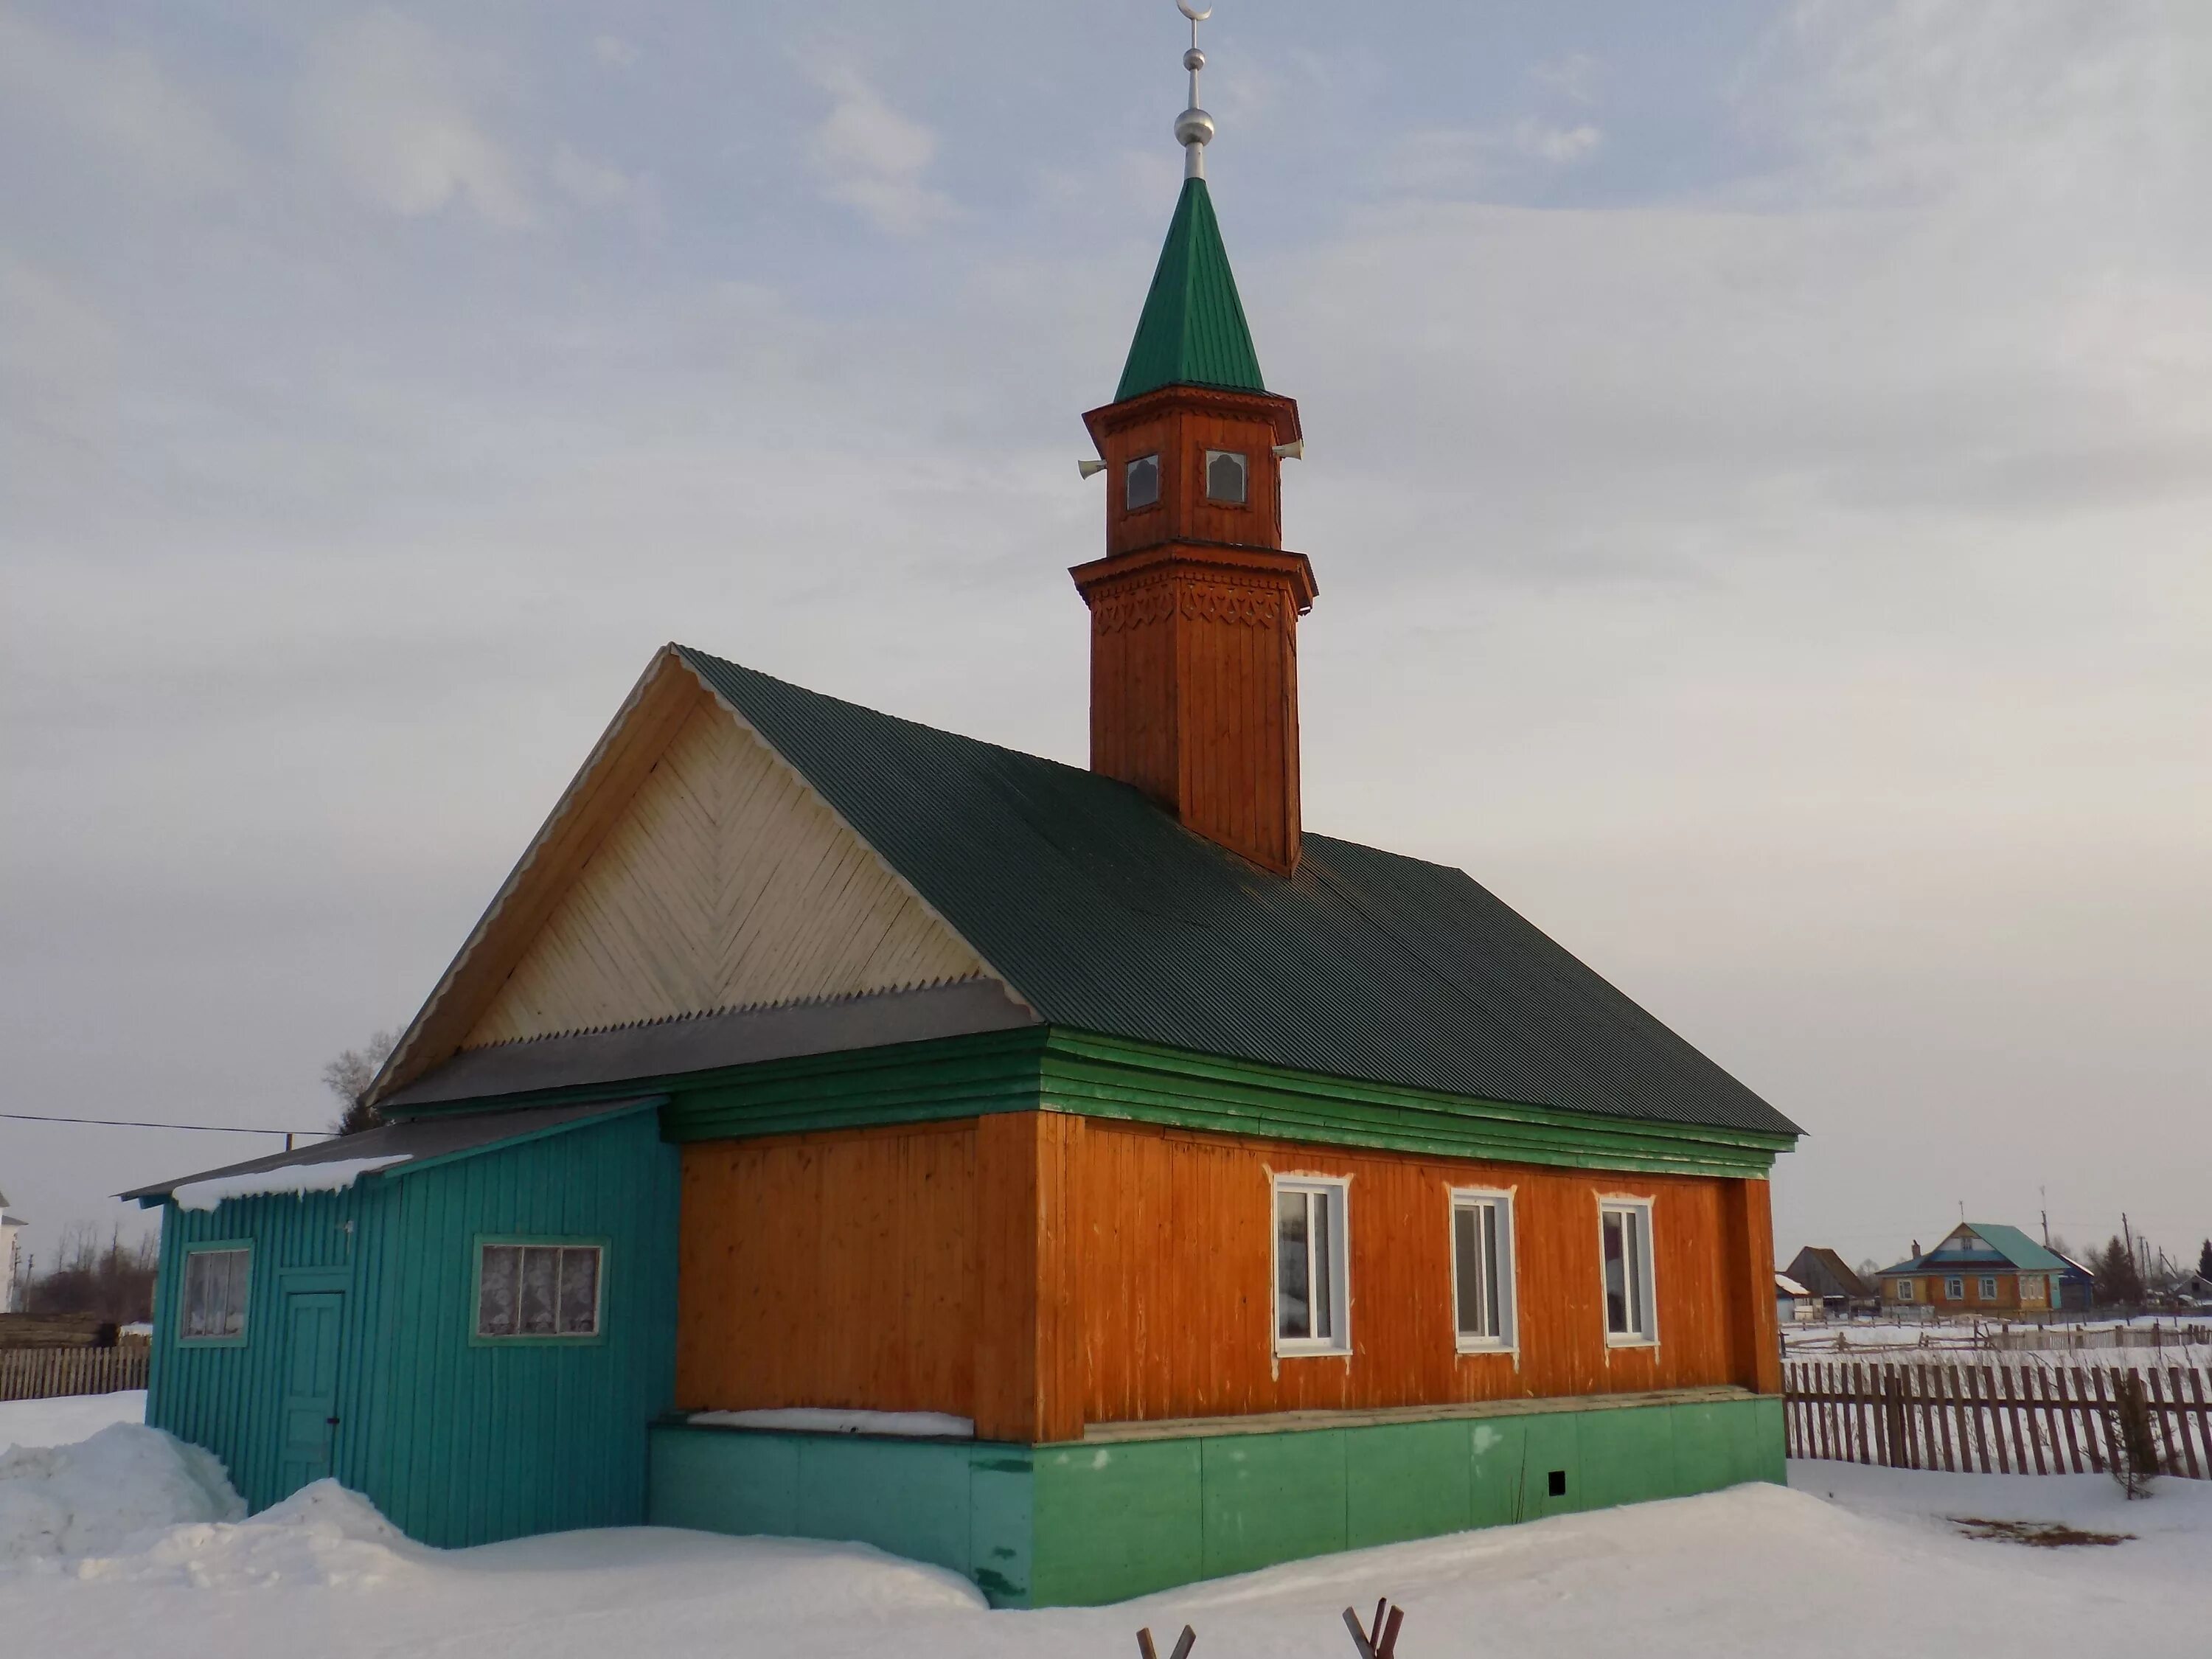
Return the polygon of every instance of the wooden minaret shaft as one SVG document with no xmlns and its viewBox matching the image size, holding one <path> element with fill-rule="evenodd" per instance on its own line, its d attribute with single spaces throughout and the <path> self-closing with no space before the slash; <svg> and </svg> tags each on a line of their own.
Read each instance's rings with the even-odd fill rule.
<svg viewBox="0 0 2212 1659">
<path fill-rule="evenodd" d="M 1296 870 L 1301 835 L 1296 625 L 1316 592 L 1308 560 L 1280 548 L 1279 463 L 1273 448 L 1298 437 L 1296 404 L 1273 395 L 1173 385 L 1085 416 L 1106 465 L 1108 556 L 1071 572 L 1091 612 L 1091 769 L 1140 787 L 1194 830 L 1280 874 Z M 1209 499 L 1206 471 L 1208 453 L 1244 457 L 1245 501 Z M 1146 456 L 1158 458 L 1158 501 L 1128 505 L 1128 466 Z"/>
</svg>

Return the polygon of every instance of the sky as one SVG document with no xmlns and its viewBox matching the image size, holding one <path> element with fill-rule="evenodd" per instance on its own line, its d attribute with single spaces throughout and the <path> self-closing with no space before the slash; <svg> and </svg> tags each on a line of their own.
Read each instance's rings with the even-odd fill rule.
<svg viewBox="0 0 2212 1659">
<path fill-rule="evenodd" d="M 1307 826 L 1463 866 L 1805 1127 L 1776 1176 L 1777 1243 L 1891 1261 L 1966 1214 L 2093 1243 L 2130 1224 L 2178 1253 L 2212 1231 L 2212 8 L 2081 0 L 1330 4 L 1224 0 L 1205 31 L 1212 189 L 1269 386 L 1299 398 L 1309 453 L 1285 477 L 1285 540 L 1313 558 L 1322 597 L 1300 633 Z M 866 0 L 355 6 L 304 0 L 0 4 L 0 1110 L 307 1129 L 330 1120 L 322 1063 L 413 1012 L 654 648 L 674 637 L 852 701 L 1076 763 L 1085 758 L 1086 616 L 1065 573 L 1102 544 L 1080 412 L 1109 399 L 1178 185 L 1184 27 L 1167 0 L 917 7 Z M 0 1188 L 47 1253 L 69 1222 L 143 1224 L 106 1195 L 265 1150 L 250 1138 L 0 1122 Z"/>
</svg>

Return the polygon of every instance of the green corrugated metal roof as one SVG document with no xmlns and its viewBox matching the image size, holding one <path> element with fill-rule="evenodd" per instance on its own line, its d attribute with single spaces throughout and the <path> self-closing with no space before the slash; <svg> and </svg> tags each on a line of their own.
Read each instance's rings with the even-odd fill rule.
<svg viewBox="0 0 2212 1659">
<path fill-rule="evenodd" d="M 2019 1229 L 2005 1224 L 1968 1223 L 1974 1232 L 2016 1267 L 2032 1271 L 2064 1271 L 2068 1265 L 2056 1255 L 2037 1243 Z"/>
<path fill-rule="evenodd" d="M 1962 1224 L 1993 1253 L 2012 1267 L 2031 1272 L 2075 1272 L 2073 1264 L 2041 1246 L 2020 1230 L 2002 1224 L 1966 1223 Z M 1879 1277 L 1912 1273 L 1971 1273 L 1978 1254 L 1946 1249 L 1959 1231 L 1956 1228 L 1933 1250 L 1905 1259 L 1882 1271 Z"/>
<path fill-rule="evenodd" d="M 1133 787 L 1096 774 L 894 718 L 793 686 L 702 653 L 678 647 L 683 657 L 1051 1024 L 1325 1074 L 1607 1115 L 1787 1135 L 1799 1133 L 1787 1119 L 1458 870 L 1310 834 L 1297 875 L 1276 878 L 1186 829 Z"/>
<path fill-rule="evenodd" d="M 1170 385 L 1189 384 L 1253 392 L 1266 390 L 1253 343 L 1205 181 L 1188 179 L 1176 206 L 1115 398 L 1119 403 Z"/>
</svg>

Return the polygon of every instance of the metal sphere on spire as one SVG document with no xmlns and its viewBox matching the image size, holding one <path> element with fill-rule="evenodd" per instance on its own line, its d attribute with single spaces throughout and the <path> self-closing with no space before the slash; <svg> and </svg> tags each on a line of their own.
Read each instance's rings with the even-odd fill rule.
<svg viewBox="0 0 2212 1659">
<path fill-rule="evenodd" d="M 1186 179 L 1204 178 L 1203 150 L 1215 135 L 1215 121 L 1199 102 L 1199 77 L 1206 58 L 1196 42 L 1198 24 L 1211 16 L 1212 7 L 1196 10 L 1187 0 L 1176 0 L 1178 10 L 1190 21 L 1192 43 L 1182 60 L 1189 75 L 1189 105 L 1176 119 L 1174 130 L 1176 140 L 1186 150 Z"/>
</svg>

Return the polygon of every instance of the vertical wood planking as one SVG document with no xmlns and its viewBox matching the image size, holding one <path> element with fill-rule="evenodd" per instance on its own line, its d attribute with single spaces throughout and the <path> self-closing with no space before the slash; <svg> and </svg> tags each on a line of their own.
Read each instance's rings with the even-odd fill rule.
<svg viewBox="0 0 2212 1659">
<path fill-rule="evenodd" d="M 979 1248 L 976 1124 L 964 1121 L 692 1144 L 684 1147 L 677 1350 L 677 1403 L 687 1409 L 738 1409 L 799 1405 L 974 1414 Z"/>
<path fill-rule="evenodd" d="M 1084 1420 L 1121 1421 L 1294 1409 L 1339 1409 L 1608 1392 L 1739 1381 L 1763 1337 L 1729 1311 L 1754 1254 L 1740 1237 L 1732 1257 L 1723 1237 L 1729 1182 L 1686 1177 L 1561 1171 L 1241 1139 L 1102 1120 L 1087 1121 L 1071 1210 L 1082 1242 L 1078 1263 L 1087 1362 Z M 1349 1177 L 1352 1355 L 1274 1358 L 1271 1320 L 1271 1171 Z M 1459 1354 L 1451 1321 L 1448 1192 L 1455 1185 L 1515 1188 L 1521 1354 Z M 1597 1194 L 1615 1190 L 1653 1196 L 1659 1344 L 1654 1348 L 1609 1348 L 1605 1342 L 1597 1243 Z M 1763 1370 L 1778 1389 L 1779 1363 L 1771 1350 Z"/>
</svg>

